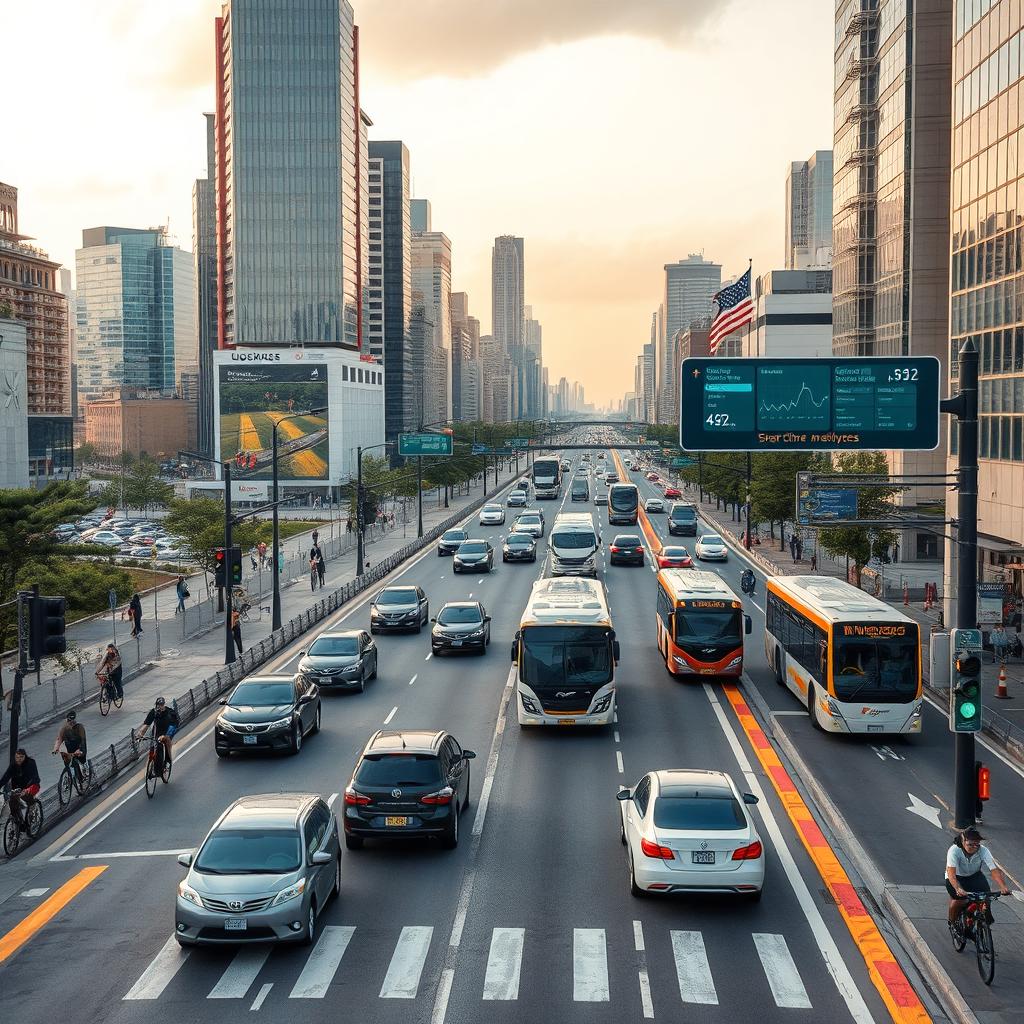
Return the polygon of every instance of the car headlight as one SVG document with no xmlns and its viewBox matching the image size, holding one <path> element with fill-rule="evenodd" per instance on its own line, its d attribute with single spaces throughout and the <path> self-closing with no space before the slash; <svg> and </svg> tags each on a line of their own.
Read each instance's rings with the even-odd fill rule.
<svg viewBox="0 0 1024 1024">
<path fill-rule="evenodd" d="M 539 714 L 540 712 L 532 699 L 521 693 L 520 695 L 522 704 L 524 708 L 528 713 Z"/>
<path fill-rule="evenodd" d="M 358 663 L 344 668 L 341 673 L 343 677 L 348 678 L 358 676 L 362 670 L 361 664 Z"/>
<path fill-rule="evenodd" d="M 236 732 L 234 725 L 222 717 L 218 717 L 216 724 L 219 729 L 230 732 Z"/>
<path fill-rule="evenodd" d="M 202 900 L 199 894 L 183 880 L 179 883 L 177 892 L 179 897 L 199 907 L 203 906 Z"/>
<path fill-rule="evenodd" d="M 737 656 L 728 663 L 727 668 L 733 668 L 737 667 L 741 664 L 742 660 L 742 656 Z"/>
<path fill-rule="evenodd" d="M 484 628 L 480 628 L 479 630 L 476 630 L 469 634 L 467 638 L 476 638 L 483 637 L 485 632 Z"/>
<path fill-rule="evenodd" d="M 376 606 L 371 606 L 370 615 L 371 619 L 375 619 L 379 617 L 379 612 Z"/>
<path fill-rule="evenodd" d="M 302 895 L 306 885 L 306 878 L 301 878 L 292 885 L 280 891 L 273 899 L 271 906 L 278 906 Z"/>
<path fill-rule="evenodd" d="M 685 659 L 679 656 L 674 656 L 673 660 L 678 666 L 686 667 L 688 664 Z"/>
<path fill-rule="evenodd" d="M 271 722 L 267 730 L 276 730 L 286 728 L 291 726 L 292 722 L 291 716 L 290 716 Z"/>
</svg>

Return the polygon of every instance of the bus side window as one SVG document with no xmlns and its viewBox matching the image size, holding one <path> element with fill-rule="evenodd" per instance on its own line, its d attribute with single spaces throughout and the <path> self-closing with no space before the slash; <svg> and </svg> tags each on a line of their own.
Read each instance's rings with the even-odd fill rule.
<svg viewBox="0 0 1024 1024">
<path fill-rule="evenodd" d="M 818 670 L 819 674 L 818 678 L 823 684 L 827 685 L 827 644 L 825 640 L 819 638 L 818 642 L 819 664 Z"/>
</svg>

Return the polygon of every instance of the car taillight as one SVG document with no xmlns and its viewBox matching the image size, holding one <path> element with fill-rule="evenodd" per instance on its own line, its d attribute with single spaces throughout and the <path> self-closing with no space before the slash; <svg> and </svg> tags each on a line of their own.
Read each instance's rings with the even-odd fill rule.
<svg viewBox="0 0 1024 1024">
<path fill-rule="evenodd" d="M 446 786 L 440 790 L 421 798 L 420 803 L 428 805 L 445 805 L 450 804 L 455 793 L 451 787 Z"/>
<path fill-rule="evenodd" d="M 747 846 L 739 848 L 732 853 L 732 860 L 740 860 L 759 859 L 762 855 L 762 845 L 760 841 L 755 841 Z"/>
<path fill-rule="evenodd" d="M 659 845 L 644 838 L 641 838 L 641 849 L 644 854 L 650 858 L 668 860 L 674 859 L 674 852 L 669 848 Z"/>
<path fill-rule="evenodd" d="M 364 806 L 371 803 L 371 797 L 357 793 L 352 787 L 348 787 L 344 794 L 344 804 L 347 806 Z"/>
<path fill-rule="evenodd" d="M 643 553 L 643 549 L 642 546 L 635 548 L 635 553 Z"/>
<path fill-rule="evenodd" d="M 620 548 L 614 545 L 611 545 L 609 549 L 611 553 L 619 553 L 620 549 Z"/>
</svg>

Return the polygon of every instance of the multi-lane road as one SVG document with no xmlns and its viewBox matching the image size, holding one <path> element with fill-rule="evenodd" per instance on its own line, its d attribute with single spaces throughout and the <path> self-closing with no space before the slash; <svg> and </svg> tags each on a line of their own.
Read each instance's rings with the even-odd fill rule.
<svg viewBox="0 0 1024 1024">
<path fill-rule="evenodd" d="M 651 569 L 601 566 L 621 653 L 617 721 L 607 731 L 521 730 L 516 723 L 508 650 L 532 586 L 546 564 L 497 564 L 492 575 L 452 577 L 451 562 L 430 549 L 392 576 L 427 590 L 433 615 L 447 599 L 479 598 L 494 619 L 487 657 L 432 658 L 428 634 L 379 637 L 379 677 L 361 694 L 324 697 L 323 728 L 295 757 L 218 760 L 213 752 L 213 710 L 178 737 L 174 778 L 148 802 L 136 776 L 34 857 L 37 872 L 21 893 L 0 904 L 0 986 L 6 1016 L 28 1024 L 61 1012 L 111 1022 L 203 1020 L 238 1021 L 287 1013 L 289 1020 L 615 1022 L 648 1020 L 887 1020 L 894 1016 L 866 962 L 863 928 L 856 938 L 777 795 L 738 716 L 717 684 L 682 683 L 668 676 L 654 644 L 655 581 Z M 477 753 L 461 842 L 453 852 L 420 843 L 374 844 L 344 854 L 341 895 L 321 915 L 313 948 L 179 949 L 172 936 L 174 892 L 183 872 L 174 854 L 195 847 L 226 804 L 244 794 L 286 790 L 316 791 L 335 802 L 368 735 L 386 727 L 444 727 Z M 721 768 L 762 799 L 753 814 L 768 851 L 764 900 L 756 904 L 720 898 L 636 899 L 630 896 L 615 794 L 650 770 L 669 767 Z M 762 659 L 758 599 L 748 603 L 756 628 L 748 643 L 752 673 L 768 675 Z M 368 597 L 345 607 L 330 625 L 367 627 Z M 306 637 L 263 670 L 291 671 Z M 607 525 L 607 509 L 593 507 L 606 546 L 624 528 Z M 480 527 L 472 517 L 470 535 L 489 538 L 500 549 L 501 527 Z M 549 527 L 559 507 L 569 508 L 567 485 L 559 502 L 541 502 Z M 909 997 L 900 1019 L 929 1019 Z M 719 570 L 738 589 L 739 566 L 729 563 Z M 927 1000 L 912 968 L 905 965 L 910 983 Z M 43 902 L 62 891 L 60 908 Z M 642 497 L 657 493 L 640 480 Z"/>
</svg>

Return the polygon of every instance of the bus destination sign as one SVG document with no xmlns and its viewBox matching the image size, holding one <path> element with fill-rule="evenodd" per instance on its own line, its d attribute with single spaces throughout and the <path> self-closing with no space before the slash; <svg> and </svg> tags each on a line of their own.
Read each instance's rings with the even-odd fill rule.
<svg viewBox="0 0 1024 1024">
<path fill-rule="evenodd" d="M 940 383 L 938 359 L 933 357 L 891 358 L 689 358 L 682 361 L 680 395 L 680 446 L 687 451 L 852 450 L 871 449 L 934 450 L 939 444 Z"/>
</svg>

